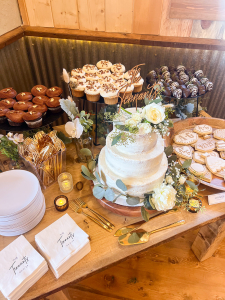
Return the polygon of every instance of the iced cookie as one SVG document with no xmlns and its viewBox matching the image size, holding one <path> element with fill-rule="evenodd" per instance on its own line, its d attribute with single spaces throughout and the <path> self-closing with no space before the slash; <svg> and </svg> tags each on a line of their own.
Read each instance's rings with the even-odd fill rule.
<svg viewBox="0 0 225 300">
<path fill-rule="evenodd" d="M 212 138 L 205 140 L 199 138 L 195 146 L 195 150 L 197 151 L 204 152 L 209 152 L 214 150 L 215 148 L 215 140 Z"/>
<path fill-rule="evenodd" d="M 213 134 L 214 134 L 214 138 L 221 140 L 225 140 L 225 129 L 216 129 Z"/>
<path fill-rule="evenodd" d="M 221 140 L 217 140 L 219 141 L 216 141 L 216 145 L 217 151 L 225 151 L 225 141 Z"/>
<path fill-rule="evenodd" d="M 200 178 L 203 180 L 210 183 L 212 180 L 212 174 L 207 168 L 206 173 Z"/>
<path fill-rule="evenodd" d="M 218 174 L 222 171 L 224 171 L 225 167 L 225 161 L 222 159 L 218 157 L 208 156 L 210 157 L 206 157 L 206 165 L 209 170 L 214 174 L 218 176 L 219 176 Z M 220 177 L 222 177 L 221 175 Z"/>
<path fill-rule="evenodd" d="M 198 135 L 197 134 L 193 132 L 188 131 L 186 132 L 180 133 L 176 135 L 175 135 L 174 139 L 175 143 L 185 145 L 189 145 L 194 143 L 197 142 L 198 138 Z"/>
<path fill-rule="evenodd" d="M 220 157 L 223 159 L 225 159 L 225 151 L 221 151 L 220 153 Z"/>
<path fill-rule="evenodd" d="M 193 131 L 199 134 L 200 135 L 207 135 L 212 133 L 212 127 L 208 125 L 204 124 L 200 125 L 195 126 Z"/>
<path fill-rule="evenodd" d="M 193 155 L 193 157 L 194 161 L 201 164 L 205 164 L 205 159 L 201 157 L 201 155 L 202 153 L 198 151 L 195 151 Z"/>
<path fill-rule="evenodd" d="M 197 176 L 201 176 L 205 174 L 206 174 L 207 170 L 205 166 L 199 163 L 192 163 L 189 168 L 189 171 L 195 175 Z"/>
<path fill-rule="evenodd" d="M 177 146 L 173 145 L 173 149 L 175 154 L 179 157 L 186 159 L 192 159 L 192 157 L 193 149 L 189 146 L 179 146 L 179 145 Z"/>
<path fill-rule="evenodd" d="M 219 157 L 219 154 L 217 152 L 213 151 L 209 152 L 207 152 L 201 153 L 200 151 L 201 155 L 201 158 L 205 159 L 204 160 L 204 164 L 205 162 L 206 157 L 212 156 L 215 157 Z"/>
</svg>

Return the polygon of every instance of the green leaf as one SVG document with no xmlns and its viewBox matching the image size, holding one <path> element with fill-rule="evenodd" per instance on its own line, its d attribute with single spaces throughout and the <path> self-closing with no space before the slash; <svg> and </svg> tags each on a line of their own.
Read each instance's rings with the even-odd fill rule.
<svg viewBox="0 0 225 300">
<path fill-rule="evenodd" d="M 151 100 L 149 100 L 146 96 L 144 99 L 145 106 L 146 105 L 150 104 Z"/>
<path fill-rule="evenodd" d="M 140 239 L 139 235 L 137 234 L 139 233 L 133 232 L 132 232 L 129 237 L 128 239 L 128 243 L 132 244 L 137 243 Z"/>
<path fill-rule="evenodd" d="M 92 156 L 92 154 L 91 150 L 87 148 L 84 148 L 80 150 L 80 153 L 85 156 Z"/>
<path fill-rule="evenodd" d="M 186 159 L 182 165 L 182 168 L 184 168 L 188 169 L 190 166 L 192 162 L 192 159 L 188 159 L 187 161 Z"/>
<path fill-rule="evenodd" d="M 186 182 L 192 190 L 198 190 L 198 188 L 192 181 L 186 180 Z"/>
<path fill-rule="evenodd" d="M 168 158 L 168 163 L 171 164 L 171 163 L 176 161 L 177 159 L 177 155 L 173 155 Z"/>
<path fill-rule="evenodd" d="M 136 205 L 140 203 L 140 198 L 138 197 L 133 197 L 127 196 L 126 198 L 126 202 L 130 205 Z"/>
<path fill-rule="evenodd" d="M 186 190 L 185 186 L 183 185 L 179 185 L 178 188 L 179 192 L 183 194 L 185 194 Z"/>
<path fill-rule="evenodd" d="M 170 128 L 174 127 L 173 123 L 170 119 L 169 122 L 168 128 L 169 127 Z"/>
<path fill-rule="evenodd" d="M 88 180 L 93 180 L 88 176 L 86 176 L 82 171 L 81 174 L 84 178 Z"/>
<path fill-rule="evenodd" d="M 129 126 L 123 125 L 116 125 L 116 128 L 122 131 L 129 131 Z"/>
<path fill-rule="evenodd" d="M 144 206 L 142 206 L 141 209 L 141 214 L 143 219 L 147 222 L 148 222 L 150 217 L 149 213 L 145 210 Z"/>
<path fill-rule="evenodd" d="M 96 170 L 95 175 L 99 183 L 102 184 L 98 173 L 97 172 Z"/>
<path fill-rule="evenodd" d="M 80 114 L 80 118 L 84 117 L 85 115 L 85 111 L 81 111 Z"/>
<path fill-rule="evenodd" d="M 152 103 L 156 103 L 157 104 L 161 102 L 163 100 L 161 98 L 157 98 L 153 100 Z"/>
<path fill-rule="evenodd" d="M 152 197 L 150 195 L 149 200 L 149 202 L 152 208 L 152 210 L 155 210 L 156 208 L 153 202 L 152 201 Z"/>
<path fill-rule="evenodd" d="M 93 194 L 96 198 L 101 200 L 104 196 L 105 195 L 105 191 L 102 187 L 98 186 L 94 186 L 93 190 Z"/>
<path fill-rule="evenodd" d="M 68 144 L 72 142 L 72 140 L 66 136 L 65 135 L 64 133 L 60 131 L 61 132 L 57 132 L 57 137 L 62 140 L 64 144 Z"/>
<path fill-rule="evenodd" d="M 164 149 L 164 151 L 165 153 L 168 158 L 172 153 L 173 151 L 173 146 L 171 145 L 167 147 Z"/>
<path fill-rule="evenodd" d="M 96 165 L 96 164 L 95 160 L 90 160 L 92 161 L 89 161 L 87 165 L 88 165 L 89 170 L 93 171 Z"/>
<path fill-rule="evenodd" d="M 107 190 L 105 192 L 105 196 L 106 200 L 111 201 L 113 201 L 115 197 L 115 194 L 113 190 L 109 188 L 107 188 Z"/>
<path fill-rule="evenodd" d="M 117 144 L 117 142 L 121 139 L 122 135 L 122 133 L 119 134 L 113 138 L 111 146 L 115 146 L 113 145 Z"/>
<path fill-rule="evenodd" d="M 81 167 L 82 172 L 88 177 L 91 177 L 91 173 L 90 172 L 87 168 L 87 166 L 86 168 L 83 164 Z"/>
<path fill-rule="evenodd" d="M 127 191 L 127 187 L 126 186 L 122 181 L 123 180 L 118 179 L 116 182 L 117 187 L 123 191 Z"/>
</svg>

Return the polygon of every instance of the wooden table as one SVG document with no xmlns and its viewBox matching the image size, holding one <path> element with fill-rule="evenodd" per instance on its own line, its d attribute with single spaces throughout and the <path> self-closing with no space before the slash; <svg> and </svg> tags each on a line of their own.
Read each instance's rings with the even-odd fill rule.
<svg viewBox="0 0 225 300">
<path fill-rule="evenodd" d="M 77 214 L 70 209 L 63 213 L 58 212 L 54 207 L 53 199 L 61 193 L 57 182 L 44 191 L 46 202 L 46 212 L 42 221 L 32 230 L 24 235 L 35 248 L 34 236 L 39 232 L 54 222 L 64 214 L 68 213 L 85 232 L 90 236 L 91 242 L 91 252 L 83 259 L 75 265 L 57 280 L 50 270 L 33 286 L 27 291 L 21 299 L 39 299 L 65 287 L 72 282 L 77 282 L 85 278 L 103 270 L 119 262 L 146 250 L 151 247 L 158 245 L 185 233 L 190 230 L 224 218 L 225 214 L 225 203 L 209 206 L 206 197 L 201 198 L 206 208 L 206 212 L 196 214 L 190 213 L 181 209 L 176 213 L 171 215 L 158 217 L 142 227 L 148 229 L 154 229 L 171 223 L 178 220 L 185 219 L 186 223 L 184 225 L 153 234 L 148 243 L 141 245 L 127 247 L 123 247 L 118 244 L 117 238 L 113 237 L 113 233 L 122 226 L 141 220 L 141 218 L 135 218 L 125 217 L 111 213 L 100 206 L 92 194 L 90 187 L 90 183 L 81 176 L 80 171 L 81 164 L 74 162 L 75 149 L 72 144 L 67 147 L 67 171 L 73 175 L 74 183 L 81 181 L 85 184 L 82 191 L 76 191 L 75 189 L 67 195 L 70 200 L 80 197 L 87 202 L 90 207 L 97 211 L 115 224 L 115 231 L 109 233 L 82 215 Z M 0 236 L 0 251 L 13 241 L 16 237 L 6 237 Z M 202 186 L 205 190 L 202 194 L 207 195 L 219 192 L 220 191 Z M 5 298 L 0 293 L 0 300 Z"/>
</svg>

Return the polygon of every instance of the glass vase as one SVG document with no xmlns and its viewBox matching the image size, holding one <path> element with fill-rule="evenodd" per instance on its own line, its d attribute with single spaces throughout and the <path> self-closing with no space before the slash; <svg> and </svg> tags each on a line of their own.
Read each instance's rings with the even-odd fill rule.
<svg viewBox="0 0 225 300">
<path fill-rule="evenodd" d="M 89 132 L 86 133 L 83 133 L 80 138 L 75 138 L 74 137 L 73 142 L 75 145 L 77 156 L 77 161 L 80 162 L 86 162 L 91 159 L 91 156 L 85 156 L 79 151 L 84 148 L 88 148 L 91 152 L 93 157 L 93 139 Z"/>
</svg>

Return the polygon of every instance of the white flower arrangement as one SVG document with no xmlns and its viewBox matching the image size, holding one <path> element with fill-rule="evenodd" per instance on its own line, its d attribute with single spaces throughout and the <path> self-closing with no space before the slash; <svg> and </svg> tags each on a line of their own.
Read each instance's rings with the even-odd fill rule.
<svg viewBox="0 0 225 300">
<path fill-rule="evenodd" d="M 87 132 L 92 130 L 93 121 L 90 118 L 90 114 L 86 114 L 84 110 L 79 113 L 79 111 L 71 97 L 68 97 L 68 99 L 60 99 L 60 103 L 61 107 L 66 113 L 71 121 L 66 123 L 65 125 L 65 129 L 69 136 L 73 138 L 80 138 L 83 132 Z"/>
<path fill-rule="evenodd" d="M 153 190 L 153 192 L 151 200 L 158 211 L 162 210 L 165 211 L 171 209 L 175 206 L 176 198 L 177 191 L 174 189 L 172 185 L 166 185 L 166 183 L 162 183 L 161 185 Z"/>
</svg>

